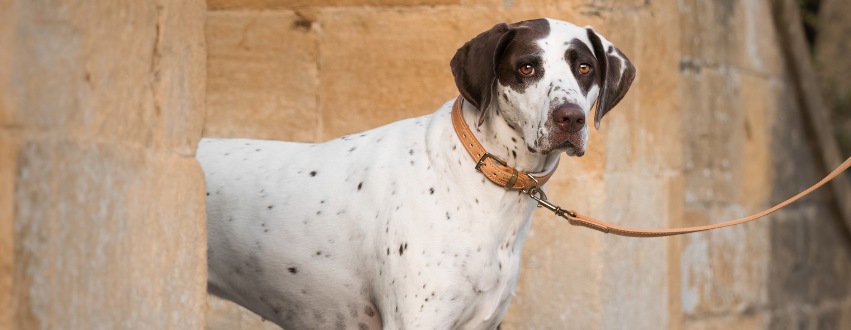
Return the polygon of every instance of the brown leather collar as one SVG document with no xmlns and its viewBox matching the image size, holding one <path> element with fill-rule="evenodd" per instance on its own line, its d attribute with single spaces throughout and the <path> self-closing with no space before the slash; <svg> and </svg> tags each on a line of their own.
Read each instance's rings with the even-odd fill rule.
<svg viewBox="0 0 851 330">
<path fill-rule="evenodd" d="M 529 173 L 518 171 L 512 167 L 508 166 L 506 162 L 487 152 L 472 133 L 469 127 L 463 117 L 462 111 L 463 97 L 459 96 L 454 103 L 451 114 L 453 126 L 457 136 L 473 159 L 477 161 L 475 168 L 491 181 L 496 184 L 507 189 L 521 190 L 536 187 L 542 187 L 554 173 L 558 166 L 558 159 L 552 170 L 548 173 L 542 176 L 536 177 Z"/>
</svg>

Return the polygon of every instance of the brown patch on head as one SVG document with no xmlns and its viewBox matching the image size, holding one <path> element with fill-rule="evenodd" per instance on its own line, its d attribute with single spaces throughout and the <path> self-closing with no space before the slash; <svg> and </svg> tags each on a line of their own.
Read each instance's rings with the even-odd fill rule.
<svg viewBox="0 0 851 330">
<path fill-rule="evenodd" d="M 462 97 L 478 109 L 483 115 L 490 105 L 495 78 L 494 69 L 494 62 L 499 49 L 504 47 L 506 36 L 510 30 L 507 24 L 499 23 L 489 30 L 482 33 L 466 43 L 458 49 L 450 64 L 456 85 Z"/>
<path fill-rule="evenodd" d="M 525 92 L 527 86 L 540 80 L 543 76 L 545 72 L 543 65 L 542 50 L 538 45 L 537 41 L 547 37 L 550 32 L 549 22 L 545 19 L 538 19 L 536 20 L 525 21 L 512 24 L 510 27 L 516 31 L 514 36 L 506 46 L 498 63 L 497 74 L 499 82 L 503 85 L 508 86 L 513 90 L 521 94 Z M 520 73 L 517 69 L 526 64 L 531 64 L 535 71 L 535 74 L 531 76 L 526 76 Z"/>
<path fill-rule="evenodd" d="M 598 72 L 598 62 L 591 50 L 584 42 L 575 38 L 568 43 L 568 48 L 565 52 L 564 58 L 571 70 L 578 83 L 581 92 L 583 96 L 587 96 L 588 91 L 595 85 L 600 86 L 601 84 L 600 74 Z M 582 74 L 579 68 L 581 64 L 586 64 L 590 66 L 589 72 Z"/>
<path fill-rule="evenodd" d="M 510 25 L 501 23 L 482 33 L 459 48 L 450 63 L 451 69 L 458 89 L 462 96 L 480 111 L 479 125 L 483 122 L 484 116 L 490 105 L 497 78 L 497 72 L 502 69 L 503 58 L 506 54 L 510 56 L 515 55 L 514 60 L 506 63 L 514 64 L 517 56 L 532 55 L 536 50 L 535 41 L 547 36 L 549 32 L 549 22 L 544 19 L 520 22 Z M 499 72 L 499 78 L 501 83 L 503 78 L 512 79 L 514 72 L 509 75 Z M 524 83 L 520 80 L 515 80 L 512 86 L 520 87 Z M 516 67 L 510 66 L 504 70 L 515 71 Z M 512 82 L 507 82 L 503 84 L 512 84 Z M 536 53 L 541 53 L 539 48 Z"/>
<path fill-rule="evenodd" d="M 612 45 L 604 45 L 600 38 L 592 28 L 587 29 L 588 36 L 592 44 L 597 60 L 602 83 L 602 87 L 597 100 L 597 107 L 595 117 L 595 127 L 599 129 L 600 122 L 603 116 L 615 106 L 624 97 L 636 75 L 636 69 L 625 55 Z"/>
</svg>

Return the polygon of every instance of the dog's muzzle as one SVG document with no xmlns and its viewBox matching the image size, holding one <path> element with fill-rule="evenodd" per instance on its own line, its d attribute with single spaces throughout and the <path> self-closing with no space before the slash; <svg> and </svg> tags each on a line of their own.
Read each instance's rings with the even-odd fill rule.
<svg viewBox="0 0 851 330">
<path fill-rule="evenodd" d="M 555 125 L 556 129 L 551 139 L 551 145 L 556 146 L 550 150 L 563 150 L 572 156 L 583 156 L 586 148 L 583 129 L 586 127 L 586 117 L 584 112 L 579 105 L 571 103 L 566 103 L 557 107 L 552 113 L 552 118 Z"/>
</svg>

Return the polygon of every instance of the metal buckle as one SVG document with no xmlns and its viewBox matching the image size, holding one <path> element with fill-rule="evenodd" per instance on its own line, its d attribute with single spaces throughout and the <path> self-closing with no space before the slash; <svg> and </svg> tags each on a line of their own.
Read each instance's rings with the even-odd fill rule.
<svg viewBox="0 0 851 330">
<path fill-rule="evenodd" d="M 508 166 L 506 162 L 491 154 L 486 152 L 480 159 L 477 163 L 475 167 L 477 171 L 481 172 L 481 171 L 480 167 L 487 164 L 484 163 L 487 158 L 491 158 L 492 159 L 496 162 L 504 166 Z"/>
</svg>

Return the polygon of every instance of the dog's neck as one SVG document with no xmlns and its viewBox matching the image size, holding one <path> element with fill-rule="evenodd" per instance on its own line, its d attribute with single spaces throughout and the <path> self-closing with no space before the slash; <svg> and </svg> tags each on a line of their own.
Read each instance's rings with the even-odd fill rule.
<svg viewBox="0 0 851 330">
<path fill-rule="evenodd" d="M 490 153 L 500 158 L 519 171 L 535 173 L 550 170 L 559 156 L 561 152 L 548 155 L 530 152 L 527 148 L 521 132 L 511 127 L 499 111 L 493 108 L 485 117 L 485 121 L 481 126 L 477 126 L 479 119 L 479 112 L 470 102 L 464 102 L 463 109 L 464 118 L 474 135 L 485 149 Z"/>
</svg>

